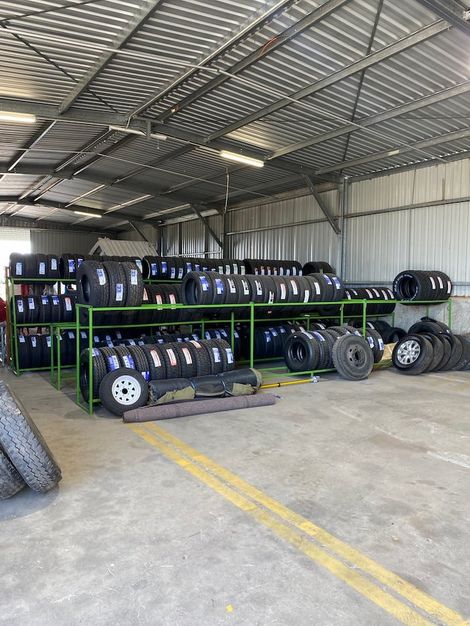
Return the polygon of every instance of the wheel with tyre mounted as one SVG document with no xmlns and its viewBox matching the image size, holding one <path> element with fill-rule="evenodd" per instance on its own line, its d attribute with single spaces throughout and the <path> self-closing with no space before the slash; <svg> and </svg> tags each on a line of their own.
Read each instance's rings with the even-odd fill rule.
<svg viewBox="0 0 470 626">
<path fill-rule="evenodd" d="M 362 337 L 352 334 L 338 338 L 333 347 L 332 354 L 334 367 L 341 376 L 346 379 L 355 381 L 367 379 L 373 369 L 374 359 L 372 351 L 367 341 Z"/>
<path fill-rule="evenodd" d="M 16 470 L 8 458 L 0 448 L 0 500 L 3 500 L 13 496 L 20 491 L 26 486 L 24 481 L 20 475 Z"/>
<path fill-rule="evenodd" d="M 34 423 L 25 412 L 20 409 L 4 383 L 0 381 L 0 445 L 17 471 L 28 486 L 35 491 L 44 493 L 55 487 L 61 479 L 60 469 L 46 443 Z"/>
<path fill-rule="evenodd" d="M 112 413 L 118 416 L 122 416 L 125 411 L 132 410 L 144 406 L 148 400 L 148 385 L 142 374 L 133 369 L 121 367 L 105 376 L 101 382 L 99 388 L 99 398 L 103 406 Z"/>
<path fill-rule="evenodd" d="M 432 363 L 433 359 L 433 348 L 432 344 L 424 335 L 408 335 L 395 345 L 392 355 L 392 360 L 394 367 L 403 373 L 411 375 L 418 375 L 428 370 Z"/>
</svg>

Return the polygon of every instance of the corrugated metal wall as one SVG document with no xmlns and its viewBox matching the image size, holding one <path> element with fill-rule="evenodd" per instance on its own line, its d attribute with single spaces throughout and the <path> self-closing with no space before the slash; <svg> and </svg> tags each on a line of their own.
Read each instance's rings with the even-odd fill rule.
<svg viewBox="0 0 470 626">
<path fill-rule="evenodd" d="M 56 254 L 67 253 L 80 253 L 87 254 L 97 241 L 99 234 L 88 233 L 86 232 L 49 230 L 39 230 L 31 229 L 31 245 L 33 253 Z"/>
<path fill-rule="evenodd" d="M 344 241 L 344 280 L 353 283 L 390 283 L 398 272 L 405 269 L 439 269 L 449 274 L 456 284 L 455 295 L 470 295 L 470 159 L 458 161 L 357 182 L 350 186 L 348 212 L 343 231 Z M 296 259 L 303 263 L 309 260 L 327 260 L 340 271 L 341 263 L 341 236 L 336 236 L 311 195 L 229 211 L 227 217 L 228 253 L 235 258 L 259 258 Z M 183 254 L 192 254 L 204 250 L 204 229 L 201 222 L 191 221 L 183 224 L 181 248 Z M 322 193 L 322 198 L 333 213 L 339 215 L 339 194 L 336 190 Z M 178 254 L 178 225 L 170 225 L 166 230 L 171 253 Z M 223 221 L 220 216 L 210 217 L 212 226 L 222 240 Z M 218 252 L 218 245 L 209 237 L 209 249 Z M 418 206 L 423 203 L 433 203 L 433 206 Z"/>
</svg>

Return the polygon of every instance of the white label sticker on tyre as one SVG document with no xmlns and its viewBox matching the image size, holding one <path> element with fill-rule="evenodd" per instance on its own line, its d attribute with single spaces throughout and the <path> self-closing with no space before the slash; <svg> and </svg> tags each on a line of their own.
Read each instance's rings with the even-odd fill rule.
<svg viewBox="0 0 470 626">
<path fill-rule="evenodd" d="M 146 372 L 142 372 L 142 374 L 144 377 L 144 378 L 147 382 L 150 381 L 150 372 L 148 371 L 144 371 Z"/>
<path fill-rule="evenodd" d="M 269 328 L 269 330 L 273 337 L 277 337 L 278 335 L 277 331 L 273 328 Z"/>
<path fill-rule="evenodd" d="M 204 276 L 200 276 L 199 278 L 201 286 L 203 291 L 208 291 L 209 289 L 209 284 L 207 278 Z"/>
<path fill-rule="evenodd" d="M 138 270 L 134 269 L 131 269 L 130 274 L 131 281 L 131 285 L 138 285 Z"/>
<path fill-rule="evenodd" d="M 59 305 L 59 300 L 58 296 L 52 296 L 52 304 L 55 306 Z"/>
<path fill-rule="evenodd" d="M 285 268 L 281 267 L 279 269 L 279 275 L 282 276 L 284 275 L 284 269 Z"/>
<path fill-rule="evenodd" d="M 264 266 L 261 266 L 260 269 L 260 273 L 261 275 L 265 275 L 265 270 Z"/>
<path fill-rule="evenodd" d="M 33 348 L 36 348 L 37 344 L 37 340 L 36 336 L 31 336 L 31 343 Z"/>
<path fill-rule="evenodd" d="M 51 261 L 51 270 L 56 271 L 58 267 L 57 260 L 56 258 L 52 258 Z"/>
<path fill-rule="evenodd" d="M 28 297 L 28 306 L 30 310 L 35 310 L 35 306 L 34 299 L 30 297 L 29 299 Z"/>
<path fill-rule="evenodd" d="M 341 287 L 341 284 L 339 280 L 335 275 L 332 280 L 335 285 L 335 286 L 338 291 Z"/>
<path fill-rule="evenodd" d="M 45 262 L 40 262 L 39 265 L 39 275 L 45 275 L 46 271 L 46 266 Z"/>
<path fill-rule="evenodd" d="M 221 336 L 227 338 L 228 338 L 228 336 L 227 332 L 223 329 L 221 329 L 220 332 Z M 234 336 L 236 336 L 236 331 L 234 331 Z"/>
<path fill-rule="evenodd" d="M 175 279 L 176 277 L 176 268 L 174 267 L 171 268 L 170 277 L 171 279 Z"/>
<path fill-rule="evenodd" d="M 170 293 L 169 296 L 170 304 L 174 305 L 177 304 L 175 295 L 172 293 Z"/>
<path fill-rule="evenodd" d="M 192 271 L 192 264 L 189 262 L 187 262 L 186 265 L 186 272 L 188 273 Z"/>
<path fill-rule="evenodd" d="M 191 340 L 190 343 L 192 343 L 197 349 L 201 349 L 202 347 L 202 346 L 199 342 L 195 340 Z"/>
<path fill-rule="evenodd" d="M 159 355 L 155 350 L 151 350 L 150 353 L 155 366 L 156 367 L 161 367 L 161 361 Z"/>
<path fill-rule="evenodd" d="M 287 295 L 287 292 L 286 285 L 283 283 L 282 282 L 280 286 L 281 290 L 281 300 L 285 300 Z"/>
<path fill-rule="evenodd" d="M 163 303 L 162 296 L 160 294 L 156 294 L 156 301 L 157 305 L 162 305 Z"/>
<path fill-rule="evenodd" d="M 73 331 L 68 331 L 68 335 L 69 339 L 73 340 L 75 339 L 75 335 L 74 335 Z"/>
<path fill-rule="evenodd" d="M 294 267 L 292 269 L 292 274 L 293 276 L 297 276 L 298 272 L 297 273 L 297 269 L 298 268 Z"/>
<path fill-rule="evenodd" d="M 80 334 L 82 339 L 86 339 L 87 337 L 87 335 L 85 331 L 81 331 L 81 333 Z"/>
<path fill-rule="evenodd" d="M 274 291 L 269 291 L 269 294 L 268 303 L 273 305 L 275 296 Z"/>
<path fill-rule="evenodd" d="M 132 369 L 135 369 L 135 365 L 134 361 L 131 356 L 127 355 L 123 355 L 122 357 L 125 367 Z"/>
<path fill-rule="evenodd" d="M 272 274 L 277 276 L 278 275 L 278 271 L 277 267 L 273 267 L 275 268 L 272 268 Z"/>
<path fill-rule="evenodd" d="M 184 270 L 181 266 L 178 270 L 178 279 L 182 279 Z"/>
<path fill-rule="evenodd" d="M 192 359 L 191 354 L 188 348 L 184 347 L 182 349 L 187 365 L 191 365 L 193 363 Z"/>
<path fill-rule="evenodd" d="M 305 330 L 302 330 L 301 332 L 310 339 L 313 339 L 314 338 L 313 335 Z"/>
<path fill-rule="evenodd" d="M 109 370 L 112 371 L 114 371 L 120 367 L 119 361 L 117 356 L 115 355 L 113 355 L 108 357 Z"/>
<path fill-rule="evenodd" d="M 161 270 L 162 274 L 166 274 L 168 269 L 167 262 L 163 261 L 161 263 Z"/>
<path fill-rule="evenodd" d="M 378 299 L 382 298 L 381 297 L 381 296 L 377 289 L 373 288 L 372 290 L 374 294 L 375 294 Z"/>
<path fill-rule="evenodd" d="M 280 328 L 279 326 L 279 330 L 281 334 L 285 334 L 286 332 L 285 328 L 281 326 Z"/>
<path fill-rule="evenodd" d="M 75 260 L 73 259 L 69 259 L 68 261 L 69 273 L 74 273 L 75 271 Z"/>
<path fill-rule="evenodd" d="M 218 347 L 213 347 L 212 350 L 214 357 L 215 364 L 221 362 L 221 355 Z"/>
<path fill-rule="evenodd" d="M 448 279 L 447 284 L 448 285 L 447 292 L 449 294 L 451 294 L 452 289 L 452 285 L 450 281 Z"/>
<path fill-rule="evenodd" d="M 216 293 L 219 295 L 223 294 L 224 292 L 224 284 L 221 278 L 215 278 Z"/>
<path fill-rule="evenodd" d="M 23 300 L 18 300 L 17 302 L 17 306 L 18 312 L 23 313 L 24 311 Z"/>
<path fill-rule="evenodd" d="M 51 347 L 51 338 L 52 337 L 48 336 L 46 337 L 46 341 L 48 349 L 52 348 Z"/>
<path fill-rule="evenodd" d="M 233 279 L 227 278 L 227 282 L 229 287 L 229 290 L 231 294 L 235 294 L 236 292 L 235 281 L 234 283 Z"/>
<path fill-rule="evenodd" d="M 381 337 L 378 341 L 379 347 L 380 350 L 384 350 L 384 343 Z"/>
<path fill-rule="evenodd" d="M 320 341 L 324 342 L 325 340 L 325 338 L 319 333 L 315 332 L 311 333 Z"/>
<path fill-rule="evenodd" d="M 71 312 L 72 310 L 72 302 L 70 298 L 65 296 L 64 303 L 65 301 L 66 311 Z"/>
<path fill-rule="evenodd" d="M 436 284 L 433 277 L 431 276 L 429 276 L 429 277 L 433 291 L 434 290 L 436 289 Z"/>
<path fill-rule="evenodd" d="M 374 350 L 374 340 L 371 336 L 367 336 L 367 340 L 372 350 L 373 348 Z"/>
<path fill-rule="evenodd" d="M 17 262 L 16 265 L 16 275 L 17 275 L 21 276 L 23 273 L 23 266 L 22 262 Z"/>
<path fill-rule="evenodd" d="M 369 298 L 369 299 L 373 299 L 373 295 L 371 291 L 369 289 L 365 289 L 366 292 Z"/>
<path fill-rule="evenodd" d="M 77 269 L 78 269 L 84 260 L 84 259 L 79 257 L 78 259 L 77 257 Z"/>
<path fill-rule="evenodd" d="M 157 264 L 155 263 L 151 263 L 151 274 L 152 276 L 156 276 L 157 274 Z"/>
<path fill-rule="evenodd" d="M 222 339 L 221 333 L 217 330 L 215 330 L 214 333 L 217 339 Z"/>
<path fill-rule="evenodd" d="M 167 348 L 166 351 L 170 361 L 171 366 L 175 367 L 177 364 L 177 359 L 175 353 L 172 348 Z"/>
<path fill-rule="evenodd" d="M 295 280 L 291 279 L 290 282 L 292 289 L 294 295 L 298 295 L 298 289 L 297 284 Z"/>
<path fill-rule="evenodd" d="M 442 290 L 444 286 L 443 283 L 443 282 L 440 276 L 438 274 L 437 278 L 440 290 L 441 288 Z"/>
<path fill-rule="evenodd" d="M 94 357 L 96 357 L 100 356 L 101 353 L 100 352 L 97 348 L 93 348 L 92 351 L 92 356 Z"/>
<path fill-rule="evenodd" d="M 242 265 L 241 268 L 241 274 L 244 275 L 245 275 L 246 271 L 244 265 Z"/>
<path fill-rule="evenodd" d="M 108 347 L 110 348 L 114 348 L 114 346 L 113 342 L 109 340 L 109 341 L 106 342 Z"/>
<path fill-rule="evenodd" d="M 261 281 L 255 280 L 256 292 L 258 296 L 261 296 L 263 292 L 262 287 Z"/>
<path fill-rule="evenodd" d="M 314 281 L 315 287 L 316 295 L 319 296 L 321 291 L 320 287 L 320 283 L 318 281 Z"/>
<path fill-rule="evenodd" d="M 250 292 L 249 285 L 248 281 L 247 281 L 244 279 L 242 279 L 243 292 L 245 296 L 248 296 Z"/>
<path fill-rule="evenodd" d="M 225 349 L 227 356 L 227 360 L 229 364 L 232 364 L 234 361 L 234 359 L 232 351 L 230 348 L 225 348 Z"/>
<path fill-rule="evenodd" d="M 25 337 L 22 335 L 20 335 L 19 338 L 19 342 L 21 343 L 25 343 Z"/>
<path fill-rule="evenodd" d="M 272 337 L 269 331 L 264 331 L 266 342 L 268 343 L 272 341 Z"/>
<path fill-rule="evenodd" d="M 143 302 L 147 302 L 149 301 L 149 297 L 148 292 L 146 288 L 144 288 L 143 295 Z"/>
<path fill-rule="evenodd" d="M 137 266 L 140 272 L 142 273 L 142 269 L 143 269 L 142 265 L 142 261 L 140 259 L 136 259 L 135 262 L 135 263 Z"/>
<path fill-rule="evenodd" d="M 46 296 L 42 296 L 41 298 L 42 304 L 43 306 L 47 306 L 48 302 L 48 297 Z"/>
<path fill-rule="evenodd" d="M 122 335 L 120 331 L 115 331 L 116 338 L 118 339 L 122 339 Z"/>
<path fill-rule="evenodd" d="M 106 284 L 106 277 L 105 272 L 102 268 L 98 268 L 96 271 L 98 277 L 99 283 L 102 286 Z"/>
<path fill-rule="evenodd" d="M 308 289 L 306 289 L 304 293 L 304 303 L 308 303 L 310 299 L 310 290 Z"/>
<path fill-rule="evenodd" d="M 238 264 L 234 263 L 233 264 L 233 274 L 238 274 Z"/>
</svg>

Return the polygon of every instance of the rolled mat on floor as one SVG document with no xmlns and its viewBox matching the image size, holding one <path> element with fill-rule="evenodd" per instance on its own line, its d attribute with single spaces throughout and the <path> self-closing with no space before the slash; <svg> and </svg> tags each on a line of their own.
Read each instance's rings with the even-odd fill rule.
<svg viewBox="0 0 470 626">
<path fill-rule="evenodd" d="M 199 400 L 183 402 L 160 406 L 148 406 L 125 412 L 123 416 L 123 421 L 127 423 L 135 423 L 168 419 L 203 414 L 208 414 L 239 409 L 267 406 L 275 405 L 276 397 L 271 394 L 258 395 L 217 398 L 209 400 Z"/>
<path fill-rule="evenodd" d="M 260 388 L 262 381 L 261 374 L 256 370 L 249 368 L 245 368 L 216 375 L 212 375 L 190 378 L 179 378 L 164 380 L 149 381 L 149 405 L 158 405 L 204 398 L 213 398 L 229 396 L 243 396 L 255 394 Z"/>
</svg>

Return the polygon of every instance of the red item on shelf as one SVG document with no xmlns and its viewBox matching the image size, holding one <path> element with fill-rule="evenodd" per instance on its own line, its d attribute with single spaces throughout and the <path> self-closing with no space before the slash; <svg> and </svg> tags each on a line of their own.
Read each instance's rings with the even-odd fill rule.
<svg viewBox="0 0 470 626">
<path fill-rule="evenodd" d="M 1 297 L 0 299 L 0 323 L 5 321 L 6 319 L 6 303 Z"/>
</svg>

